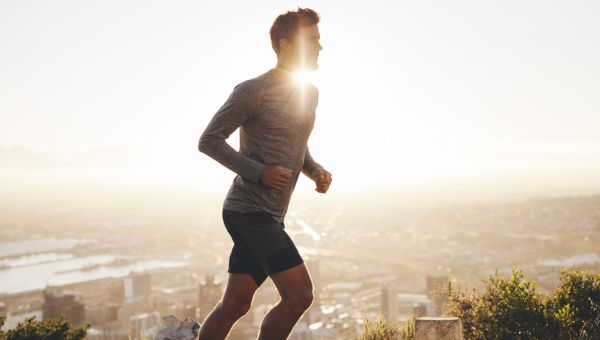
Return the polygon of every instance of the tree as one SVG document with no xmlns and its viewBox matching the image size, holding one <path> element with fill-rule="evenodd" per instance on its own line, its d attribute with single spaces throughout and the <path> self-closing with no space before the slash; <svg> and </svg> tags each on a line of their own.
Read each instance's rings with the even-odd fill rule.
<svg viewBox="0 0 600 340">
<path fill-rule="evenodd" d="M 0 340 L 38 340 L 42 339 L 51 340 L 83 340 L 87 334 L 87 330 L 90 325 L 88 324 L 80 328 L 73 328 L 70 321 L 64 319 L 62 315 L 58 318 L 39 321 L 35 319 L 35 316 L 27 319 L 19 323 L 16 328 L 5 331 L 0 330 Z M 0 317 L 0 328 L 4 324 L 6 317 Z"/>
</svg>

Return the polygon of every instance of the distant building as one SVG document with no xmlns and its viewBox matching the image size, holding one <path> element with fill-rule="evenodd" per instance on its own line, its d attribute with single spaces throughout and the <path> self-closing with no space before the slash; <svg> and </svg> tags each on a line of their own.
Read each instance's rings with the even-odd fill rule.
<svg viewBox="0 0 600 340">
<path fill-rule="evenodd" d="M 199 318 L 198 322 L 203 322 L 203 321 L 213 309 L 220 300 L 222 296 L 222 284 L 216 283 L 213 275 L 207 275 L 204 283 L 199 283 L 198 300 L 198 305 L 200 309 Z"/>
<path fill-rule="evenodd" d="M 75 326 L 79 326 L 83 324 L 85 320 L 85 305 L 80 302 L 80 294 L 76 292 L 65 291 L 60 287 L 47 287 L 43 292 L 43 298 L 42 315 L 43 319 L 53 319 L 58 318 L 61 314 Z"/>
<path fill-rule="evenodd" d="M 386 320 L 391 323 L 394 323 L 398 321 L 398 299 L 396 289 L 391 285 L 386 284 L 381 286 L 381 307 L 382 313 Z"/>
<path fill-rule="evenodd" d="M 118 337 L 114 331 L 118 331 L 118 313 L 121 307 L 120 303 L 107 301 L 109 302 L 85 304 L 85 313 L 86 323 L 90 324 L 86 337 L 87 340 L 117 340 Z M 123 339 L 126 339 L 127 334 L 123 333 Z"/>
<path fill-rule="evenodd" d="M 119 280 L 112 283 L 107 289 L 108 301 L 115 303 L 119 303 L 119 304 L 124 302 L 124 284 L 123 280 Z"/>
<path fill-rule="evenodd" d="M 132 300 L 145 297 L 151 293 L 152 287 L 151 274 L 146 272 L 131 272 L 128 276 L 124 278 L 124 298 L 127 300 Z"/>
<path fill-rule="evenodd" d="M 403 293 L 397 294 L 399 307 L 399 311 L 416 314 L 424 312 L 425 314 L 421 316 L 437 316 L 435 303 L 425 294 Z"/>
<path fill-rule="evenodd" d="M 130 322 L 131 326 L 130 331 L 131 337 L 134 339 L 144 339 L 152 338 L 154 332 L 158 331 L 159 323 L 159 315 L 156 311 L 152 313 L 145 313 L 134 315 L 130 317 Z"/>
<path fill-rule="evenodd" d="M 118 311 L 120 307 L 120 304 L 114 303 L 110 303 L 96 304 L 85 305 L 86 322 L 90 324 L 93 327 L 102 327 L 109 323 L 117 320 L 118 316 Z"/>
<path fill-rule="evenodd" d="M 198 319 L 199 314 L 198 301 L 199 280 L 195 274 L 188 271 L 176 273 L 174 285 L 171 280 L 168 286 L 153 287 L 152 310 L 157 311 L 162 315 L 174 314 L 183 319 L 187 317 L 194 319 Z"/>
</svg>

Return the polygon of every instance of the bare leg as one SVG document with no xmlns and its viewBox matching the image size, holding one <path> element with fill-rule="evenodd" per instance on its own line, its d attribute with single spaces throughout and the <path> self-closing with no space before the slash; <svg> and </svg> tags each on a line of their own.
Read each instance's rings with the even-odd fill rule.
<svg viewBox="0 0 600 340">
<path fill-rule="evenodd" d="M 258 340 L 285 340 L 295 325 L 302 315 L 310 306 L 313 300 L 312 287 L 312 282 L 304 263 L 282 272 L 270 275 L 278 290 L 281 297 L 279 303 L 270 310 L 264 318 L 261 327 Z"/>
<path fill-rule="evenodd" d="M 255 281 L 250 274 L 230 273 L 225 291 L 223 297 L 206 319 L 201 327 L 198 340 L 223 340 L 228 334 L 235 322 L 240 318 L 247 313 L 250 308 L 252 299 L 257 288 Z"/>
</svg>

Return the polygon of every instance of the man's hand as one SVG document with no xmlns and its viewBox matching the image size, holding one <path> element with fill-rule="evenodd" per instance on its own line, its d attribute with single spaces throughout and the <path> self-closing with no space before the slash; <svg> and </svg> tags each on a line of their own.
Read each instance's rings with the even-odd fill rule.
<svg viewBox="0 0 600 340">
<path fill-rule="evenodd" d="M 315 192 L 316 191 L 320 193 L 326 193 L 332 181 L 332 174 L 326 170 L 321 168 L 320 168 L 315 171 L 313 178 L 316 184 Z"/>
<path fill-rule="evenodd" d="M 282 190 L 290 185 L 291 180 L 292 176 L 292 171 L 284 167 L 277 165 L 267 165 L 264 169 L 261 175 L 260 182 L 265 185 L 271 188 L 278 190 Z"/>
</svg>

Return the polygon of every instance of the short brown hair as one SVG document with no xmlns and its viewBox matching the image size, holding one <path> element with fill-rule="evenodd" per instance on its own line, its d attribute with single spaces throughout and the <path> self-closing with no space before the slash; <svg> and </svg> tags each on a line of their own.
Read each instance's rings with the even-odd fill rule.
<svg viewBox="0 0 600 340">
<path fill-rule="evenodd" d="M 274 21 L 270 31 L 271 42 L 273 50 L 278 54 L 280 49 L 279 43 L 280 39 L 285 39 L 291 41 L 294 39 L 300 25 L 314 25 L 318 24 L 320 17 L 318 13 L 311 9 L 298 7 L 296 10 L 287 12 L 278 16 Z"/>
</svg>

